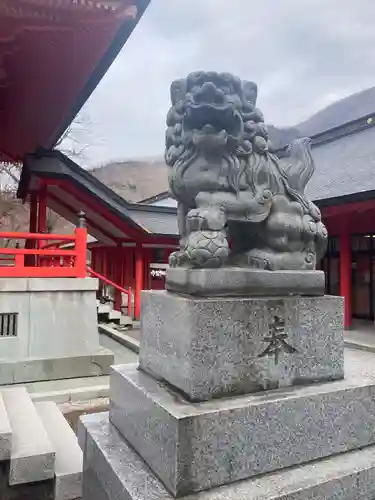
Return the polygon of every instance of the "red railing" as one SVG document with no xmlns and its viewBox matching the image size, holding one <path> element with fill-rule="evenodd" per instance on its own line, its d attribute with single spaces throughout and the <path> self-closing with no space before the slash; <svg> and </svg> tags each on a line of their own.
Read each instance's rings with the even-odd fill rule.
<svg viewBox="0 0 375 500">
<path fill-rule="evenodd" d="M 5 257 L 11 262 L 10 265 L 2 265 L 0 260 L 0 277 L 70 277 L 81 278 L 86 277 L 87 230 L 85 227 L 77 227 L 73 235 L 34 233 L 0 232 L 0 238 L 14 241 L 26 240 L 25 248 L 0 248 L 0 259 Z M 54 242 L 74 243 L 73 249 L 65 250 L 58 248 L 45 248 L 51 244 L 44 244 L 47 242 Z"/>
<path fill-rule="evenodd" d="M 87 273 L 103 282 L 107 285 L 112 287 L 116 290 L 121 294 L 127 295 L 127 306 L 128 316 L 131 316 L 132 302 L 132 290 L 130 286 L 126 289 L 120 286 L 111 280 L 97 272 L 88 266 L 87 267 Z M 121 303 L 119 304 L 115 304 L 115 309 L 120 310 L 121 308 Z"/>
</svg>

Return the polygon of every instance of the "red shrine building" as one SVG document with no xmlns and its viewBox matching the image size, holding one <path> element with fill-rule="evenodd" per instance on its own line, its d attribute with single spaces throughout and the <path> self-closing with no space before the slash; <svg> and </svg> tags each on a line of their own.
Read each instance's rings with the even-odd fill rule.
<svg viewBox="0 0 375 500">
<path fill-rule="evenodd" d="M 13 259 L 11 266 L 0 266 L 0 276 L 97 276 L 101 285 L 99 294 L 109 287 L 114 291 L 114 304 L 116 309 L 126 308 L 129 315 L 139 319 L 141 289 L 164 288 L 164 276 L 169 254 L 179 245 L 175 202 L 164 193 L 138 204 L 130 204 L 88 172 L 59 152 L 53 151 L 54 145 L 93 91 L 132 32 L 148 4 L 148 0 L 9 0 L 0 2 L 0 21 L 3 36 L 0 41 L 0 109 L 2 128 L 0 139 L 0 156 L 3 161 L 22 162 L 23 166 L 17 196 L 30 205 L 30 225 L 28 233 L 2 233 L 1 237 L 16 240 L 18 244 L 12 248 L 0 249 L 0 254 Z M 345 325 L 348 329 L 356 318 L 374 321 L 375 255 L 375 114 L 363 117 L 313 136 L 313 154 L 316 165 L 316 173 L 308 185 L 308 195 L 320 207 L 330 235 L 327 253 L 320 266 L 326 273 L 327 293 L 345 296 Z M 78 227 L 73 234 L 48 234 L 46 224 L 47 206 Z"/>
<path fill-rule="evenodd" d="M 140 313 L 140 293 L 142 289 L 163 288 L 165 270 L 169 254 L 178 246 L 178 233 L 175 201 L 169 198 L 167 193 L 163 193 L 140 204 L 129 204 L 92 175 L 58 152 L 45 151 L 26 157 L 19 187 L 19 196 L 32 204 L 32 214 L 43 213 L 44 207 L 48 206 L 71 222 L 76 222 L 78 213 L 82 210 L 85 214 L 87 228 L 89 235 L 88 247 L 91 251 L 91 270 L 105 282 L 112 284 L 115 288 L 115 306 L 119 308 L 125 305 L 131 295 L 132 304 L 128 303 L 128 310 L 133 307 L 132 315 L 138 318 Z M 345 324 L 348 329 L 355 318 L 374 320 L 375 261 L 375 124 L 370 115 L 316 135 L 312 138 L 316 172 L 308 186 L 308 195 L 320 207 L 330 235 L 327 253 L 320 266 L 326 273 L 327 293 L 345 296 Z M 38 231 L 44 230 L 39 224 Z"/>
</svg>

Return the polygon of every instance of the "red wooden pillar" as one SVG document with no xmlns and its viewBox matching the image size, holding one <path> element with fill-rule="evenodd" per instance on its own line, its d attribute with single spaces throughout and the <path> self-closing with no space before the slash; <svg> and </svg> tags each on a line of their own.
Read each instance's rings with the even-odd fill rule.
<svg viewBox="0 0 375 500">
<path fill-rule="evenodd" d="M 352 319 L 352 298 L 351 287 L 352 283 L 351 252 L 351 241 L 350 234 L 346 226 L 340 236 L 340 295 L 344 297 L 344 326 L 346 329 L 350 328 Z"/>
<path fill-rule="evenodd" d="M 36 193 L 31 193 L 30 198 L 30 213 L 29 228 L 29 232 L 32 233 L 36 233 L 37 231 L 38 217 L 38 199 Z"/>
<path fill-rule="evenodd" d="M 123 284 L 124 288 L 128 288 L 130 285 L 129 269 L 131 260 L 129 257 L 129 248 L 125 247 L 123 247 Z"/>
<path fill-rule="evenodd" d="M 102 251 L 102 265 L 103 265 L 102 269 L 102 273 L 104 277 L 108 277 L 108 260 L 109 256 L 108 255 L 109 253 L 107 248 L 103 248 Z"/>
<path fill-rule="evenodd" d="M 75 262 L 76 276 L 78 278 L 85 278 L 87 274 L 86 270 L 87 248 L 87 229 L 84 227 L 77 227 L 75 230 L 75 250 L 77 253 Z"/>
<path fill-rule="evenodd" d="M 122 247 L 121 243 L 118 245 L 116 250 L 115 269 L 114 268 L 115 279 L 113 280 L 117 285 L 122 286 Z M 118 311 L 121 311 L 122 300 L 122 296 L 120 291 L 117 289 L 115 289 L 115 294 L 114 309 Z"/>
<path fill-rule="evenodd" d="M 47 194 L 46 186 L 42 186 L 42 187 L 39 193 L 38 219 L 38 232 L 41 233 L 46 232 L 47 226 L 47 206 L 46 202 Z"/>
<path fill-rule="evenodd" d="M 96 268 L 93 269 L 104 276 L 103 267 L 104 258 L 103 255 L 103 250 L 100 246 L 95 249 L 96 256 L 95 261 Z M 103 297 L 103 283 L 100 279 L 99 284 L 99 288 L 98 293 L 99 291 L 99 297 Z"/>
<path fill-rule="evenodd" d="M 38 193 L 38 205 L 37 228 L 37 233 L 45 233 L 47 226 L 47 212 L 46 197 L 47 191 L 45 185 L 42 185 L 41 189 Z M 38 255 L 37 261 L 39 266 L 45 265 L 46 259 Z M 37 248 L 43 248 L 45 242 L 42 240 L 37 240 Z"/>
<path fill-rule="evenodd" d="M 151 288 L 150 269 L 150 264 L 152 260 L 152 248 L 148 248 L 143 250 L 144 269 L 143 280 L 143 290 L 147 290 Z"/>
<path fill-rule="evenodd" d="M 167 248 L 165 248 L 164 251 L 164 259 L 165 263 L 168 263 L 169 260 L 169 256 L 171 252 L 171 249 Z"/>
<path fill-rule="evenodd" d="M 134 315 L 135 319 L 139 319 L 141 310 L 141 292 L 143 288 L 144 272 L 143 248 L 141 244 L 136 244 L 135 261 L 135 284 L 134 307 Z"/>
<path fill-rule="evenodd" d="M 36 193 L 30 193 L 30 204 L 29 233 L 37 233 L 38 215 L 38 198 Z M 36 262 L 34 255 L 26 255 L 25 258 L 25 266 L 35 266 Z M 36 240 L 30 239 L 25 242 L 25 248 L 32 249 L 36 248 L 37 243 Z"/>
<path fill-rule="evenodd" d="M 95 248 L 94 248 L 90 250 L 91 257 L 91 261 L 90 264 L 91 268 L 95 271 L 97 271 L 96 261 L 97 257 L 97 255 L 95 251 Z"/>
</svg>

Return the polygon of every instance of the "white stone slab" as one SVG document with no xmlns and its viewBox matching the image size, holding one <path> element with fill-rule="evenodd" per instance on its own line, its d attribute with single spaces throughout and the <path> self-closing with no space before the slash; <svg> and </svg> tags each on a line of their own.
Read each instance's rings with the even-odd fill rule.
<svg viewBox="0 0 375 500">
<path fill-rule="evenodd" d="M 4 336 L 0 337 L 0 360 L 15 360 L 24 358 L 28 356 L 29 336 L 29 313 L 30 297 L 28 293 L 22 291 L 13 293 L 4 292 L 0 289 L 0 313 L 18 313 L 17 322 L 17 335 L 13 337 L 8 337 Z M 16 279 L 12 281 L 17 281 Z"/>
<path fill-rule="evenodd" d="M 0 461 L 9 460 L 11 455 L 12 443 L 12 431 L 8 417 L 2 394 L 0 392 Z"/>
<path fill-rule="evenodd" d="M 0 278 L 0 313 L 17 313 L 17 331 L 14 337 L 0 337 L 0 359 L 5 361 L 24 361 L 33 358 L 49 360 L 53 358 L 85 356 L 90 356 L 100 349 L 97 321 L 96 294 L 97 280 L 89 278 L 85 279 L 67 278 L 32 278 L 11 280 L 7 278 Z M 1 363 L 0 372 L 0 384 L 12 383 L 7 378 L 3 379 L 3 363 Z M 14 382 L 21 382 L 15 375 Z M 9 371 L 7 366 L 4 370 Z"/>
<path fill-rule="evenodd" d="M 54 478 L 55 451 L 30 397 L 26 389 L 22 387 L 18 388 L 5 389 L 2 393 L 5 405 L 13 434 L 12 439 L 12 447 L 10 463 L 9 484 L 12 485 L 43 481 L 44 480 Z"/>
<path fill-rule="evenodd" d="M 28 356 L 39 358 L 86 355 L 96 351 L 100 347 L 97 326 L 96 294 L 94 290 L 78 290 L 54 291 L 34 291 L 30 293 L 30 302 L 29 345 Z"/>
<path fill-rule="evenodd" d="M 101 348 L 87 355 L 41 358 L 22 358 L 19 360 L 5 360 L 0 363 L 0 385 L 7 385 L 34 382 L 54 380 L 67 379 L 107 375 L 114 361 L 114 357 L 111 351 Z"/>
<path fill-rule="evenodd" d="M 36 409 L 43 423 L 49 437 L 56 451 L 55 472 L 55 500 L 73 500 L 82 497 L 82 480 L 83 456 L 76 437 L 72 429 L 55 403 L 50 401 L 35 403 Z"/>
</svg>

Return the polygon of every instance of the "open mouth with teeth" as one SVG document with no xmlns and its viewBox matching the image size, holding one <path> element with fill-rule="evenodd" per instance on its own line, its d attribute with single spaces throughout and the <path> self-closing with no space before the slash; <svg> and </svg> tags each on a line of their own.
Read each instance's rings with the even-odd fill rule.
<svg viewBox="0 0 375 500">
<path fill-rule="evenodd" d="M 205 103 L 203 104 L 197 104 L 189 103 L 186 108 L 183 124 L 184 131 L 193 133 L 195 135 L 205 135 L 210 136 L 219 135 L 226 138 L 230 137 L 236 139 L 240 137 L 243 131 L 243 121 L 238 111 L 229 105 L 218 105 Z"/>
</svg>

